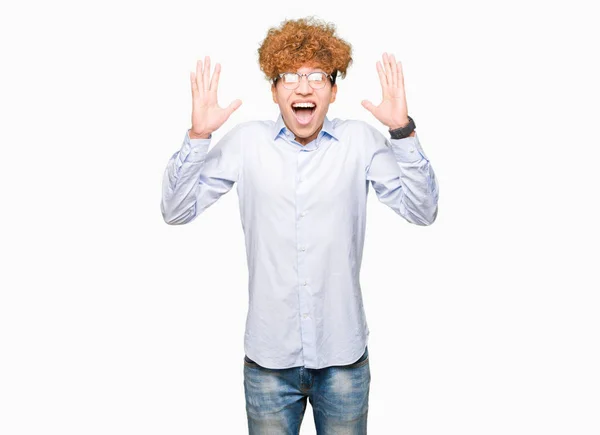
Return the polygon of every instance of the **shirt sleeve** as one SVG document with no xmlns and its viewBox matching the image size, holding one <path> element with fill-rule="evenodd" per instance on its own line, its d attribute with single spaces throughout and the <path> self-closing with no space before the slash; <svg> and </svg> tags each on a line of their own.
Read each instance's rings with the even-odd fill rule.
<svg viewBox="0 0 600 435">
<path fill-rule="evenodd" d="M 369 162 L 366 171 L 367 180 L 370 180 L 380 202 L 385 204 L 409 222 L 420 226 L 431 225 L 437 217 L 438 203 L 438 184 L 432 167 L 420 144 L 417 135 L 401 139 L 388 139 L 380 132 L 369 125 L 372 136 L 372 147 L 370 147 Z"/>
<path fill-rule="evenodd" d="M 164 219 L 167 224 L 178 225 L 189 223 L 231 189 L 239 176 L 242 158 L 240 145 L 241 139 L 239 124 L 231 130 L 209 151 L 209 146 L 212 139 L 212 135 L 207 139 L 191 139 L 187 131 L 183 143 L 179 151 L 172 155 L 168 163 L 163 176 L 161 210 Z"/>
</svg>

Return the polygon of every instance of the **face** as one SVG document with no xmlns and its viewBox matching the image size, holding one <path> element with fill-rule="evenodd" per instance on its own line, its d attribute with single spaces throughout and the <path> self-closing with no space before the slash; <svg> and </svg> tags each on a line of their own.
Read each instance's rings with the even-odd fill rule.
<svg viewBox="0 0 600 435">
<path fill-rule="evenodd" d="M 286 89 L 283 85 L 282 79 L 277 80 L 276 84 L 272 86 L 273 101 L 278 104 L 286 127 L 295 134 L 297 140 L 300 144 L 305 145 L 315 139 L 322 127 L 330 103 L 335 101 L 337 89 L 337 84 L 332 86 L 328 76 L 325 87 L 319 89 L 313 89 L 308 82 L 307 77 L 303 76 L 297 88 L 293 90 Z M 312 111 L 302 110 L 294 110 L 293 105 L 300 102 L 311 102 L 316 106 Z M 287 71 L 290 72 L 296 72 L 301 74 L 319 71 L 326 72 L 318 67 L 312 66 L 304 66 L 296 71 Z"/>
</svg>

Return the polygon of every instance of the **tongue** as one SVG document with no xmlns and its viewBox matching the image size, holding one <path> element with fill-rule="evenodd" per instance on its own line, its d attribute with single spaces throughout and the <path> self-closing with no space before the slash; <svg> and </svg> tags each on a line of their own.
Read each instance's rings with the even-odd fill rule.
<svg viewBox="0 0 600 435">
<path fill-rule="evenodd" d="M 297 117 L 301 122 L 305 122 L 304 123 L 309 121 L 312 115 L 313 111 L 313 109 L 307 108 L 305 109 L 297 109 L 295 113 Z"/>
</svg>

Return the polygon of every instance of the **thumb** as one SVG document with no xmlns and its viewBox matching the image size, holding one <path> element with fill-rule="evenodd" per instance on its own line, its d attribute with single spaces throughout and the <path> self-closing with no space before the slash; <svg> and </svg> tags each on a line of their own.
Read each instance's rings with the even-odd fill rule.
<svg viewBox="0 0 600 435">
<path fill-rule="evenodd" d="M 374 112 L 375 106 L 368 100 L 364 100 L 361 102 L 363 106 L 364 107 L 372 113 Z"/>
<path fill-rule="evenodd" d="M 241 106 L 242 102 L 241 100 L 237 99 L 238 100 L 234 100 L 227 108 L 228 113 L 230 114 L 234 112 L 235 110 Z"/>
</svg>

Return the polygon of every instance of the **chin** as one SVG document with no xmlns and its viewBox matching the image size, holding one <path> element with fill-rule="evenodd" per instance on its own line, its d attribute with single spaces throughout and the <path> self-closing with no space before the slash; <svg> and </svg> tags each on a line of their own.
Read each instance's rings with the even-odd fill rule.
<svg viewBox="0 0 600 435">
<path fill-rule="evenodd" d="M 314 135 L 317 131 L 319 128 L 315 125 L 316 126 L 308 125 L 310 126 L 298 127 L 294 127 L 294 130 L 290 129 L 295 135 L 296 137 L 305 139 L 310 137 Z"/>
<path fill-rule="evenodd" d="M 291 119 L 289 124 L 296 129 L 306 132 L 310 130 L 313 132 L 322 125 L 324 120 L 324 115 L 322 118 L 316 114 L 313 114 L 312 118 L 305 124 L 301 123 L 294 113 L 292 113 L 289 115 Z"/>
</svg>

